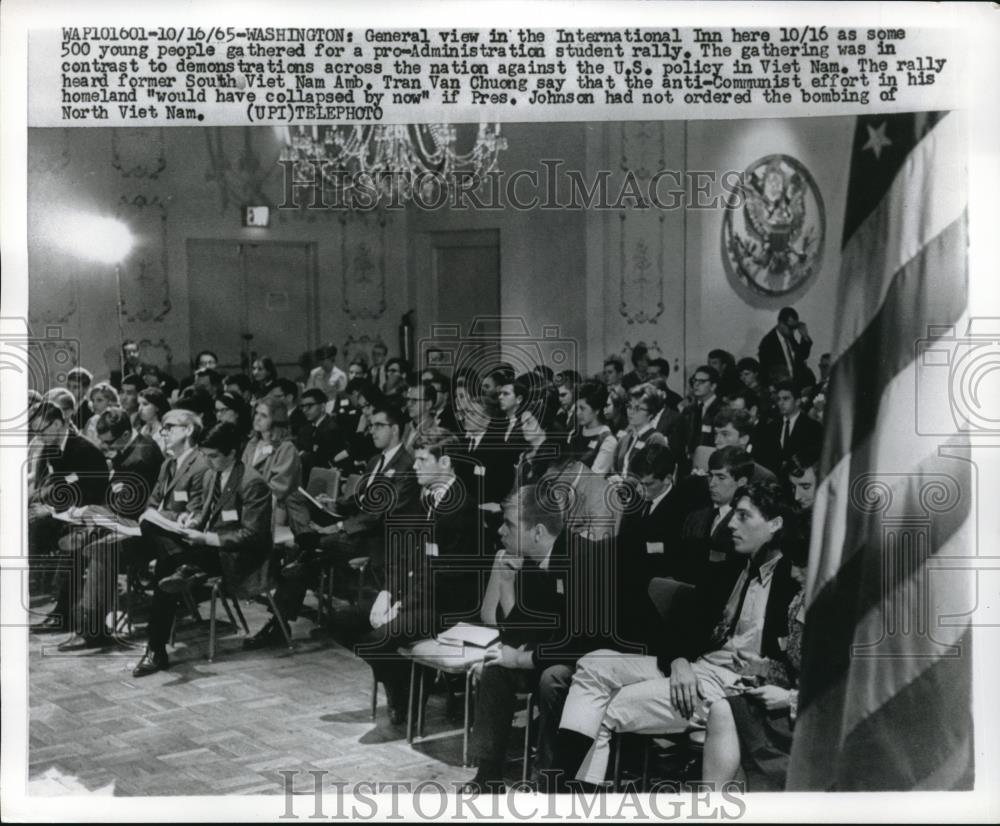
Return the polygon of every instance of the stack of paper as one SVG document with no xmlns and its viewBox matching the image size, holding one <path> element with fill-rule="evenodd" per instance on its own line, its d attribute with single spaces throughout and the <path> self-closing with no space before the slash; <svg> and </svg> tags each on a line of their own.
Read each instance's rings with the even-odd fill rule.
<svg viewBox="0 0 1000 826">
<path fill-rule="evenodd" d="M 483 648 L 487 647 L 499 639 L 498 629 L 461 622 L 438 635 L 438 642 L 447 645 L 461 645 L 465 644 Z"/>
</svg>

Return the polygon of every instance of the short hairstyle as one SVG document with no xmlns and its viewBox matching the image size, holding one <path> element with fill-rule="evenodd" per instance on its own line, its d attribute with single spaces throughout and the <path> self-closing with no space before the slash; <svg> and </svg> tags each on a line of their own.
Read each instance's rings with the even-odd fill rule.
<svg viewBox="0 0 1000 826">
<path fill-rule="evenodd" d="M 437 390 L 431 382 L 427 381 L 421 381 L 412 385 L 409 389 L 414 390 L 419 389 L 423 397 L 424 402 L 432 405 L 436 404 L 438 396 Z"/>
<path fill-rule="evenodd" d="M 249 406 L 245 401 L 242 396 L 229 392 L 225 392 L 216 397 L 215 402 L 221 404 L 225 407 L 237 413 L 240 420 L 240 425 L 248 425 L 250 416 Z"/>
<path fill-rule="evenodd" d="M 206 433 L 201 442 L 201 448 L 216 450 L 227 456 L 233 454 L 239 450 L 243 440 L 243 436 L 238 427 L 232 423 L 224 422 L 212 426 Z"/>
<path fill-rule="evenodd" d="M 602 382 L 594 380 L 588 380 L 578 386 L 576 393 L 578 400 L 583 400 L 590 408 L 599 413 L 603 410 L 607 403 L 608 395 L 607 386 Z"/>
<path fill-rule="evenodd" d="M 388 353 L 388 346 L 384 342 L 380 341 L 376 341 L 372 346 L 372 351 L 379 350 L 385 353 Z"/>
<path fill-rule="evenodd" d="M 744 479 L 749 480 L 753 478 L 754 472 L 754 461 L 747 451 L 739 447 L 727 446 L 715 450 L 709 457 L 708 464 L 709 470 L 726 470 L 734 480 Z"/>
<path fill-rule="evenodd" d="M 715 416 L 712 423 L 714 428 L 723 428 L 731 424 L 740 436 L 751 436 L 754 426 L 749 413 L 747 410 L 736 410 L 724 408 Z"/>
<path fill-rule="evenodd" d="M 629 398 L 646 406 L 649 415 L 653 417 L 661 411 L 664 405 L 664 399 L 660 392 L 652 385 L 648 383 L 644 383 L 637 386 L 630 391 Z"/>
<path fill-rule="evenodd" d="M 663 378 L 668 378 L 671 370 L 668 360 L 661 357 L 650 360 L 649 365 L 654 365 L 658 368 Z"/>
<path fill-rule="evenodd" d="M 159 367 L 157 365 L 150 363 L 144 363 L 140 365 L 139 374 L 141 377 L 149 374 L 153 374 L 162 379 L 162 374 Z"/>
<path fill-rule="evenodd" d="M 280 389 L 282 395 L 291 395 L 293 399 L 298 397 L 299 393 L 299 389 L 297 383 L 291 379 L 283 378 L 278 378 L 268 385 L 265 391 L 265 395 L 271 393 L 276 389 Z"/>
<path fill-rule="evenodd" d="M 188 408 L 183 408 L 178 406 L 166 413 L 163 418 L 164 423 L 175 423 L 184 426 L 192 427 L 191 443 L 197 443 L 202 432 L 203 428 L 202 420 L 198 413 Z"/>
<path fill-rule="evenodd" d="M 53 404 L 60 408 L 63 412 L 75 410 L 77 403 L 75 395 L 65 387 L 57 387 L 49 390 L 42 396 L 44 400 Z"/>
<path fill-rule="evenodd" d="M 675 456 L 669 446 L 657 444 L 650 444 L 636 452 L 630 463 L 630 472 L 639 477 L 650 475 L 661 481 L 672 475 L 677 465 Z"/>
<path fill-rule="evenodd" d="M 797 400 L 799 395 L 800 389 L 791 379 L 784 379 L 774 383 L 774 390 L 775 394 L 784 391 L 790 392 Z"/>
<path fill-rule="evenodd" d="M 624 360 L 620 355 L 614 354 L 610 354 L 605 359 L 603 363 L 604 366 L 614 366 L 618 372 L 624 372 Z"/>
<path fill-rule="evenodd" d="M 360 355 L 355 355 L 350 361 L 348 366 L 352 366 L 356 365 L 360 367 L 363 371 L 367 371 L 368 367 L 367 361 L 364 357 Z"/>
<path fill-rule="evenodd" d="M 99 415 L 96 422 L 96 432 L 99 434 L 110 432 L 115 440 L 125 434 L 132 431 L 133 427 L 130 415 L 119 408 L 109 408 Z"/>
<path fill-rule="evenodd" d="M 383 400 L 381 404 L 374 409 L 372 415 L 381 414 L 385 415 L 389 425 L 398 427 L 401 434 L 408 419 L 398 405 Z"/>
<path fill-rule="evenodd" d="M 632 348 L 631 355 L 631 359 L 633 366 L 637 365 L 638 361 L 644 359 L 648 360 L 649 351 L 647 346 L 643 343 L 639 342 Z"/>
<path fill-rule="evenodd" d="M 709 359 L 716 359 L 725 363 L 730 367 L 734 366 L 735 362 L 735 358 L 730 352 L 720 348 L 715 348 L 709 351 L 708 356 Z"/>
<path fill-rule="evenodd" d="M 692 372 L 692 379 L 696 373 L 705 373 L 708 377 L 710 382 L 718 386 L 719 378 L 719 374 L 717 370 L 709 365 L 701 365 Z"/>
<path fill-rule="evenodd" d="M 455 435 L 446 430 L 439 429 L 425 431 L 417 438 L 414 444 L 414 450 L 426 450 L 439 461 L 443 456 L 453 457 L 461 451 L 462 444 Z"/>
<path fill-rule="evenodd" d="M 326 359 L 332 360 L 335 359 L 338 353 L 338 348 L 333 343 L 327 343 L 329 344 L 321 345 L 315 352 L 315 356 L 318 361 Z"/>
<path fill-rule="evenodd" d="M 501 386 L 513 383 L 516 377 L 514 370 L 507 367 L 500 367 L 491 371 L 488 375 L 494 382 L 497 386 Z"/>
<path fill-rule="evenodd" d="M 226 376 L 223 380 L 223 386 L 230 385 L 235 385 L 241 393 L 252 391 L 252 381 L 249 376 L 243 373 L 236 373 Z"/>
<path fill-rule="evenodd" d="M 90 388 L 89 397 L 92 402 L 94 397 L 99 394 L 107 397 L 112 405 L 116 405 L 120 402 L 118 392 L 109 382 L 100 382 Z"/>
<path fill-rule="evenodd" d="M 740 499 L 746 497 L 761 513 L 765 519 L 769 520 L 779 517 L 786 519 L 792 510 L 783 489 L 778 483 L 771 481 L 760 481 L 751 483 L 740 487 L 735 492 L 732 500 L 734 504 Z"/>
<path fill-rule="evenodd" d="M 84 389 L 89 388 L 93 380 L 93 374 L 88 370 L 81 366 L 75 366 L 68 371 L 66 378 L 68 383 L 71 380 L 76 380 Z"/>
<path fill-rule="evenodd" d="M 785 307 L 781 308 L 778 314 L 778 323 L 786 323 L 789 321 L 798 321 L 799 316 L 796 310 L 792 307 Z"/>
<path fill-rule="evenodd" d="M 308 399 L 320 404 L 326 404 L 329 400 L 329 398 L 325 392 L 318 388 L 309 388 L 302 393 L 301 397 L 302 401 Z"/>
<path fill-rule="evenodd" d="M 442 393 L 451 394 L 453 389 L 453 384 L 451 379 L 439 370 L 432 370 L 433 376 L 430 380 L 431 383 L 435 385 L 435 389 L 438 390 L 438 394 Z"/>
<path fill-rule="evenodd" d="M 143 390 L 138 394 L 140 399 L 145 401 L 155 407 L 157 411 L 157 418 L 161 419 L 170 409 L 170 405 L 166 395 L 160 390 L 156 388 L 148 388 Z"/>
<path fill-rule="evenodd" d="M 205 349 L 200 351 L 199 351 L 195 357 L 194 364 L 197 365 L 200 361 L 202 356 L 207 355 L 211 356 L 218 364 L 219 360 L 218 354 L 211 350 Z"/>
<path fill-rule="evenodd" d="M 357 393 L 363 396 L 371 402 L 377 396 L 382 394 L 372 381 L 364 377 L 358 377 L 349 380 L 346 386 L 346 393 Z"/>
<path fill-rule="evenodd" d="M 132 386 L 137 388 L 141 388 L 145 386 L 144 382 L 139 374 L 132 373 L 122 378 L 121 383 L 123 387 L 126 385 Z"/>
<path fill-rule="evenodd" d="M 758 361 L 751 357 L 744 357 L 739 360 L 736 365 L 737 374 L 744 371 L 750 371 L 754 373 L 760 373 L 760 365 Z"/>
<path fill-rule="evenodd" d="M 405 359 L 398 357 L 389 358 L 385 363 L 386 370 L 395 365 L 399 368 L 399 372 L 405 377 L 410 371 L 409 363 Z"/>
<path fill-rule="evenodd" d="M 583 380 L 578 371 L 572 369 L 568 369 L 555 374 L 554 383 L 558 386 L 568 385 L 574 387 L 581 384 Z"/>
<path fill-rule="evenodd" d="M 504 502 L 511 505 L 517 509 L 519 522 L 523 526 L 532 527 L 541 524 L 551 536 L 557 536 L 562 532 L 564 524 L 564 516 L 561 508 L 544 496 L 537 485 L 523 485 Z"/>
<path fill-rule="evenodd" d="M 802 451 L 792 456 L 783 469 L 785 474 L 789 478 L 802 478 L 810 468 L 816 471 L 819 461 L 819 454 L 817 450 L 811 448 Z"/>
<path fill-rule="evenodd" d="M 174 407 L 174 411 L 179 409 L 191 412 L 206 421 L 214 421 L 214 399 L 205 387 L 191 385 L 184 390 Z"/>
<path fill-rule="evenodd" d="M 541 376 L 546 381 L 551 383 L 554 379 L 554 371 L 546 365 L 536 365 L 531 372 Z"/>
<path fill-rule="evenodd" d="M 743 399 L 746 410 L 759 405 L 760 401 L 758 395 L 753 391 L 745 387 L 741 387 L 725 395 L 725 398 L 731 402 L 737 399 Z"/>
<path fill-rule="evenodd" d="M 62 409 L 57 405 L 49 401 L 44 400 L 33 409 L 31 417 L 32 421 L 38 420 L 44 427 L 56 422 L 65 423 L 66 420 Z"/>
</svg>

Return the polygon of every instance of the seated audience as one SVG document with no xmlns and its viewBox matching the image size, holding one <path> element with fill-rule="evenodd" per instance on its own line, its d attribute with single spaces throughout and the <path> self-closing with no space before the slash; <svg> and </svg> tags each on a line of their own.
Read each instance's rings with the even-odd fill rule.
<svg viewBox="0 0 1000 826">
<path fill-rule="evenodd" d="M 627 409 L 629 426 L 626 434 L 619 442 L 615 456 L 613 468 L 615 473 L 624 477 L 629 474 L 631 460 L 634 453 L 649 445 L 657 444 L 667 446 L 668 440 L 653 427 L 653 420 L 663 407 L 663 398 L 648 383 L 637 387 L 630 391 L 630 401 Z"/>
<path fill-rule="evenodd" d="M 720 448 L 730 446 L 740 448 L 751 453 L 751 438 L 755 428 L 749 414 L 744 410 L 734 410 L 730 408 L 723 408 L 713 419 L 713 429 L 715 433 L 715 447 Z M 755 461 L 753 475 L 750 481 L 756 482 L 765 481 L 777 481 L 776 475 L 771 471 Z"/>
<path fill-rule="evenodd" d="M 340 429 L 335 418 L 326 412 L 327 396 L 322 390 L 311 388 L 303 392 L 299 407 L 306 422 L 299 430 L 296 441 L 302 466 L 303 485 L 307 484 L 311 470 L 315 467 L 330 468 L 336 456 L 345 448 L 347 441 L 345 435 Z"/>
<path fill-rule="evenodd" d="M 66 377 L 66 386 L 77 401 L 77 406 L 72 418 L 73 423 L 78 431 L 83 431 L 86 425 L 95 412 L 90 404 L 90 393 L 93 377 L 91 372 L 77 365 L 69 370 Z"/>
<path fill-rule="evenodd" d="M 794 384 L 790 381 L 783 381 L 776 384 L 776 396 L 779 418 L 765 427 L 761 435 L 761 444 L 756 447 L 756 459 L 773 471 L 778 472 L 783 464 L 799 453 L 818 453 L 822 441 L 823 425 L 801 413 L 799 396 Z"/>
<path fill-rule="evenodd" d="M 136 374 L 128 374 L 121 381 L 119 400 L 122 409 L 129 414 L 134 428 L 139 429 L 143 424 L 139 419 L 139 394 L 146 386 L 141 377 Z"/>
<path fill-rule="evenodd" d="M 119 407 L 119 394 L 109 382 L 100 382 L 92 387 L 89 398 L 90 406 L 93 412 L 82 429 L 82 435 L 97 446 L 98 442 L 96 428 L 97 421 L 100 414 L 111 408 Z"/>
<path fill-rule="evenodd" d="M 644 343 L 639 342 L 632 348 L 631 357 L 633 369 L 622 377 L 621 382 L 622 387 L 627 390 L 631 390 L 635 387 L 648 381 L 649 377 L 648 373 L 650 361 L 648 348 Z"/>
<path fill-rule="evenodd" d="M 248 406 L 251 402 L 253 397 L 253 383 L 249 376 L 243 373 L 237 373 L 226 376 L 223 380 L 223 391 L 241 397 Z"/>
<path fill-rule="evenodd" d="M 604 419 L 604 410 L 607 404 L 608 394 L 605 384 L 593 380 L 582 383 L 577 389 L 576 412 L 577 431 L 571 435 L 571 449 L 582 463 L 595 474 L 606 475 L 612 471 L 618 442 L 614 434 Z"/>
<path fill-rule="evenodd" d="M 251 402 L 264 397 L 278 378 L 277 368 L 271 358 L 264 356 L 254 359 L 251 364 L 252 394 Z"/>
<path fill-rule="evenodd" d="M 670 439 L 679 459 L 683 458 L 689 461 L 683 466 L 686 471 L 690 466 L 689 462 L 698 446 L 714 446 L 714 435 L 712 424 L 715 415 L 721 410 L 722 400 L 716 393 L 718 381 L 718 374 L 712 366 L 702 365 L 695 370 L 690 380 L 690 385 L 693 401 L 683 409 Z"/>
<path fill-rule="evenodd" d="M 334 398 L 346 388 L 348 380 L 348 375 L 335 364 L 339 349 L 332 342 L 316 349 L 315 356 L 318 366 L 312 370 L 306 383 L 306 389 L 314 388 L 323 390 L 329 397 Z"/>
<path fill-rule="evenodd" d="M 138 433 L 153 440 L 162 451 L 165 443 L 165 438 L 161 428 L 162 417 L 171 409 L 167 398 L 161 390 L 153 388 L 147 388 L 139 393 L 139 408 L 138 422 L 142 422 Z"/>
</svg>

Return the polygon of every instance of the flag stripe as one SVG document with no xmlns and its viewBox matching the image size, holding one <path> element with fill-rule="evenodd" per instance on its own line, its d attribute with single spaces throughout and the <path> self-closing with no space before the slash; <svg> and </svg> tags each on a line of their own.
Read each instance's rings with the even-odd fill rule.
<svg viewBox="0 0 1000 826">
<path fill-rule="evenodd" d="M 971 631 L 967 628 L 958 639 L 963 657 L 937 659 L 849 733 L 839 749 L 841 738 L 835 729 L 844 697 L 843 689 L 821 706 L 811 710 L 797 720 L 795 740 L 797 754 L 805 758 L 791 762 L 787 785 L 788 790 L 833 789 L 844 791 L 930 789 L 972 789 L 973 769 L 971 704 Z"/>
<path fill-rule="evenodd" d="M 833 365 L 831 371 L 829 402 L 824 417 L 824 447 L 819 474 L 821 478 L 858 444 L 869 437 L 876 425 L 882 400 L 879 391 L 914 359 L 916 342 L 929 336 L 929 327 L 955 324 L 967 305 L 967 221 L 964 213 L 897 273 L 882 305 L 868 327 Z M 916 412 L 910 409 L 906 421 L 895 421 L 895 426 L 912 426 Z"/>
<path fill-rule="evenodd" d="M 881 306 L 898 271 L 920 252 L 922 246 L 959 218 L 966 208 L 967 197 L 964 185 L 967 175 L 962 113 L 952 113 L 922 140 L 905 164 L 904 174 L 897 176 L 882 202 L 856 230 L 844 246 L 841 256 L 842 283 L 838 300 L 838 321 L 831 351 L 835 362 L 868 325 Z M 909 220 L 899 220 L 900 215 L 906 215 Z"/>
</svg>

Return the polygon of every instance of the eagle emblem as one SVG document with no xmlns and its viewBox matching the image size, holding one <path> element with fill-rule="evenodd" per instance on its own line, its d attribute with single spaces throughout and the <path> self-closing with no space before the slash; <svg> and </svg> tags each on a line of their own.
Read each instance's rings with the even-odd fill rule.
<svg viewBox="0 0 1000 826">
<path fill-rule="evenodd" d="M 758 160 L 746 169 L 740 186 L 727 205 L 723 223 L 722 240 L 724 262 L 731 277 L 760 295 L 781 296 L 800 288 L 810 280 L 820 268 L 825 238 L 825 213 L 821 194 L 808 170 L 797 159 L 776 153 Z"/>
</svg>

